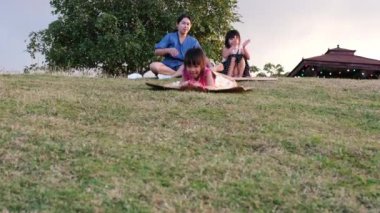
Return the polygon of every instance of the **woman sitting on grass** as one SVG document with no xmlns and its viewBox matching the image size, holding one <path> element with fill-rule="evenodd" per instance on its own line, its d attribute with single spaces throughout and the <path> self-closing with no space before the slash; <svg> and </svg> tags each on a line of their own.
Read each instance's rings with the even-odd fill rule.
<svg viewBox="0 0 380 213">
<path fill-rule="evenodd" d="M 190 16 L 184 14 L 178 17 L 176 24 L 177 30 L 174 32 L 169 33 L 164 36 L 160 42 L 155 45 L 155 55 L 164 57 L 164 60 L 161 62 L 154 62 L 150 64 L 150 68 L 153 73 L 158 74 L 167 75 L 167 77 L 176 77 L 181 76 L 183 68 L 183 63 L 184 57 L 188 49 L 201 47 L 197 39 L 189 35 L 192 24 Z"/>
</svg>

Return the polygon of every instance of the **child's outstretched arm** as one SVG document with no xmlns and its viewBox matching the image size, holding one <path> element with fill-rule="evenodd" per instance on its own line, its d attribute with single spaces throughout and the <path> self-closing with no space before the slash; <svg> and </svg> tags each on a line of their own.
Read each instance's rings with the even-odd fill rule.
<svg viewBox="0 0 380 213">
<path fill-rule="evenodd" d="M 201 84 L 198 81 L 186 79 L 184 75 L 182 75 L 182 80 L 180 82 L 180 87 L 183 89 L 197 89 L 197 88 L 201 89 L 203 88 Z"/>
<path fill-rule="evenodd" d="M 242 45 L 244 57 L 248 60 L 250 59 L 250 55 L 249 52 L 246 47 L 250 42 L 250 39 L 249 39 L 245 41 L 244 41 Z"/>
<path fill-rule="evenodd" d="M 206 74 L 205 72 L 206 76 L 206 87 L 214 87 L 215 85 L 214 77 L 212 71 L 209 69 L 205 70 Z"/>
</svg>

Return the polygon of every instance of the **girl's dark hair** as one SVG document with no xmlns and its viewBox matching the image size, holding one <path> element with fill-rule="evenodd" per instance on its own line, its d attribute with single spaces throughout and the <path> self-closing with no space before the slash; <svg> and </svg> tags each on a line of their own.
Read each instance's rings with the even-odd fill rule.
<svg viewBox="0 0 380 213">
<path fill-rule="evenodd" d="M 200 48 L 192 48 L 188 50 L 185 55 L 184 62 L 185 67 L 187 67 L 200 66 L 203 73 L 205 66 L 206 68 L 206 56 L 202 49 Z"/>
<path fill-rule="evenodd" d="M 190 16 L 186 14 L 182 14 L 182 15 L 178 17 L 176 23 L 179 24 L 184 18 L 188 18 L 190 21 L 191 23 L 192 21 L 192 20 Z"/>
<path fill-rule="evenodd" d="M 229 43 L 229 39 L 234 38 L 236 35 L 239 39 L 240 41 L 240 33 L 236 30 L 231 30 L 229 31 L 228 31 L 225 37 L 225 46 L 226 48 L 230 48 L 231 47 Z"/>
</svg>

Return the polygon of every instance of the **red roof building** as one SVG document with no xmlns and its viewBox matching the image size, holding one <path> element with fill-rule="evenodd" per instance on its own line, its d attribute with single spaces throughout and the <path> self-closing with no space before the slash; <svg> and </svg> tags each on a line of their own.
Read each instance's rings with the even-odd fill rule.
<svg viewBox="0 0 380 213">
<path fill-rule="evenodd" d="M 354 55 L 355 50 L 340 48 L 338 44 L 337 48 L 329 49 L 324 55 L 303 59 L 301 61 L 288 75 L 288 77 L 312 77 L 335 78 L 346 78 L 369 79 L 380 79 L 380 60 L 372 59 Z"/>
</svg>

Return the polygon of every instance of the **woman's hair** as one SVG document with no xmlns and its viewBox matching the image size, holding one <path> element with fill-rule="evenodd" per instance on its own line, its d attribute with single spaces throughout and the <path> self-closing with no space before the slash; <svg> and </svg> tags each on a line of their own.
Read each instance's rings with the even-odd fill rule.
<svg viewBox="0 0 380 213">
<path fill-rule="evenodd" d="M 225 37 L 225 46 L 226 48 L 230 48 L 231 47 L 229 41 L 230 39 L 235 37 L 236 35 L 239 39 L 240 41 L 240 33 L 236 30 L 231 30 L 229 31 L 228 31 Z"/>
<path fill-rule="evenodd" d="M 176 24 L 179 24 L 184 18 L 188 18 L 190 21 L 191 23 L 192 21 L 192 20 L 190 16 L 186 14 L 183 14 L 179 16 L 176 21 Z M 176 28 L 174 28 L 173 32 L 177 32 L 178 30 L 177 26 Z"/>
<path fill-rule="evenodd" d="M 202 49 L 200 48 L 192 48 L 188 50 L 185 55 L 184 62 L 185 67 L 187 67 L 200 66 L 203 72 L 206 65 L 206 56 Z"/>
<path fill-rule="evenodd" d="M 190 16 L 186 14 L 182 14 L 182 15 L 178 17 L 176 23 L 179 24 L 184 18 L 188 18 L 190 21 L 191 23 L 192 21 L 192 20 Z"/>
</svg>

